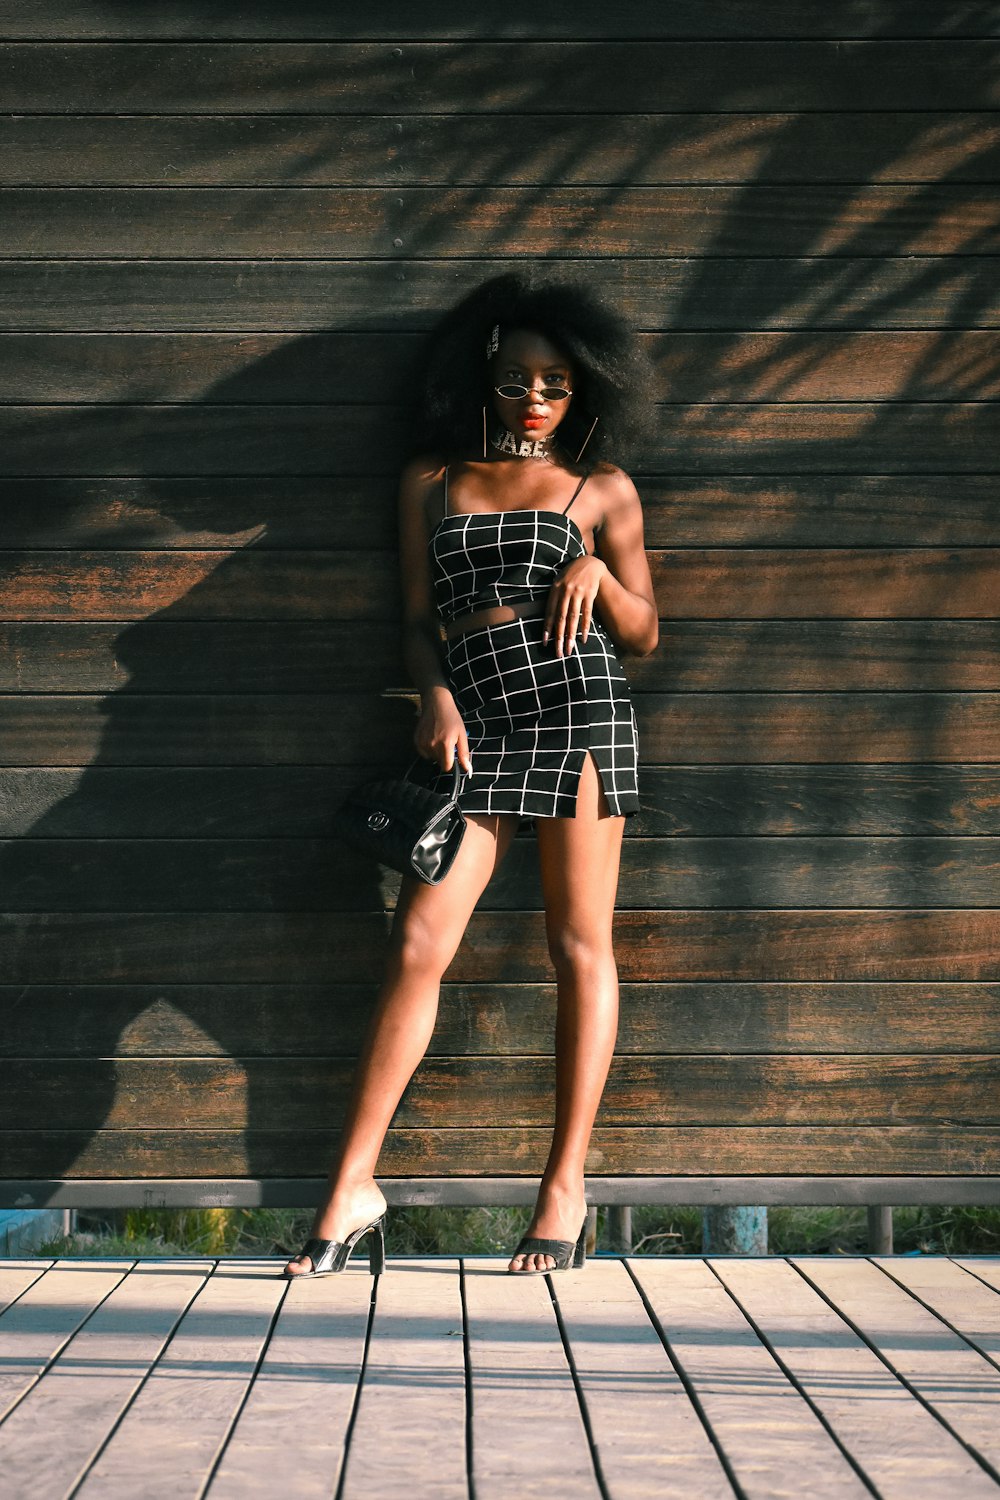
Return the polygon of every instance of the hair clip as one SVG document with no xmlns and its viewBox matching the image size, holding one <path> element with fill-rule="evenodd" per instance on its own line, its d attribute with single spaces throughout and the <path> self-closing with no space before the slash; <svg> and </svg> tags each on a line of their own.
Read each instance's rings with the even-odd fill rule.
<svg viewBox="0 0 1000 1500">
<path fill-rule="evenodd" d="M 486 355 L 487 359 L 491 359 L 498 351 L 499 343 L 499 323 L 493 327 L 487 346 Z"/>
</svg>

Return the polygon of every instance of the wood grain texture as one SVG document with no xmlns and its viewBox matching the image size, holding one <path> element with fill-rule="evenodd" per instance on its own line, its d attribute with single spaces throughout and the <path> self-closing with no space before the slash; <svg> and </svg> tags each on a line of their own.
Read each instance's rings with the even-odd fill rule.
<svg viewBox="0 0 1000 1500">
<path fill-rule="evenodd" d="M 115 1500 L 139 1490 L 153 1500 L 198 1491 L 212 1472 L 214 1461 L 249 1390 L 285 1285 L 255 1261 L 234 1261 L 218 1265 L 94 1465 L 89 1470 L 78 1492 L 89 1500 Z"/>
<path fill-rule="evenodd" d="M 627 983 L 648 979 L 652 962 L 661 981 L 989 981 L 995 978 L 998 913 L 973 910 L 877 911 L 846 908 L 814 911 L 619 912 L 614 923 L 619 977 Z M 93 983 L 356 982 L 370 978 L 370 954 L 385 942 L 389 918 L 355 913 L 169 913 L 8 914 L 0 917 L 0 967 L 8 984 L 68 983 L 86 972 Z M 541 913 L 474 913 L 447 978 L 463 982 L 534 982 L 550 972 Z"/>
<path fill-rule="evenodd" d="M 38 476 L 183 477 L 243 474 L 248 480 L 257 476 L 396 474 L 404 452 L 405 415 L 395 407 L 272 405 L 253 408 L 215 403 L 186 405 L 0 406 L 0 436 L 7 452 L 6 473 L 29 478 Z M 666 405 L 659 407 L 655 451 L 649 445 L 635 466 L 719 475 L 739 469 L 762 474 L 869 473 L 876 469 L 946 475 L 953 471 L 993 472 L 1000 428 L 1000 403 L 869 402 Z"/>
<path fill-rule="evenodd" d="M 831 1307 L 787 1261 L 769 1258 L 717 1257 L 709 1265 L 790 1377 L 794 1378 L 881 1496 L 898 1500 L 936 1500 L 952 1484 L 986 1500 L 995 1494 L 995 1486 L 951 1432 L 941 1426 L 931 1411 L 919 1404 L 838 1310 L 836 1300 Z M 929 1333 L 927 1319 L 920 1319 Z"/>
<path fill-rule="evenodd" d="M 60 1355 L 58 1364 L 4 1422 L 2 1440 L 4 1479 L 11 1491 L 53 1496 L 70 1493 L 99 1453 L 110 1431 L 125 1413 L 193 1300 L 202 1292 L 213 1262 L 184 1260 L 143 1267 L 123 1265 L 127 1273 L 96 1308 Z M 56 1286 L 43 1284 L 39 1293 L 55 1298 Z M 41 1433 L 49 1433 L 49 1441 L 38 1441 Z"/>
<path fill-rule="evenodd" d="M 841 1267 L 806 1256 L 795 1258 L 794 1264 L 819 1291 L 832 1299 L 893 1370 L 926 1403 L 941 1424 L 995 1472 L 1000 1456 L 1000 1441 L 995 1416 L 1000 1393 L 1000 1371 L 929 1310 L 914 1304 L 914 1299 L 873 1264 L 848 1283 Z M 970 1474 L 977 1475 L 977 1469 L 970 1463 Z"/>
<path fill-rule="evenodd" d="M 307 337 L 284 334 L 0 333 L 0 404 L 181 403 L 220 399 L 237 404 L 378 403 L 407 400 L 422 336 L 416 330 L 394 333 L 323 332 Z M 993 329 L 838 332 L 829 331 L 647 334 L 641 340 L 670 402 L 913 401 L 995 400 L 1000 394 L 1000 337 Z"/>
<path fill-rule="evenodd" d="M 230 549 L 252 543 L 254 550 L 353 549 L 392 550 L 398 546 L 395 475 L 309 476 L 113 477 L 91 478 L 23 476 L 15 480 L 0 478 L 0 539 L 5 549 L 34 548 L 145 550 Z M 943 475 L 809 473 L 696 475 L 635 473 L 643 507 L 644 539 L 649 547 L 996 546 L 1000 541 L 995 474 L 987 472 Z"/>
<path fill-rule="evenodd" d="M 482 187 L 376 188 L 6 188 L 0 192 L 8 254 L 30 258 L 183 257 L 374 258 L 405 262 L 413 258 L 480 256 L 485 242 L 500 256 L 618 257 L 661 255 L 666 244 L 673 255 L 700 256 L 796 255 L 808 244 L 812 254 L 834 257 L 856 253 L 860 241 L 869 255 L 896 255 L 902 242 L 922 256 L 996 253 L 1000 243 L 1000 220 L 993 191 L 985 184 L 928 185 L 916 199 L 908 187 L 892 184 L 857 187 L 845 209 L 842 190 L 824 184 L 640 187 L 615 189 Z"/>
<path fill-rule="evenodd" d="M 7 116 L 0 123 L 0 443 L 0 883 L 0 1003 L 8 1068 L 4 1169 L 31 1179 L 326 1175 L 400 885 L 373 864 L 344 880 L 328 825 L 351 783 L 410 760 L 416 700 L 400 654 L 395 488 L 411 362 L 424 329 L 484 276 L 543 257 L 602 288 L 637 323 L 658 371 L 658 430 L 635 467 L 664 639 L 653 657 L 624 659 L 639 716 L 642 811 L 627 824 L 614 934 L 626 1016 L 588 1167 L 607 1176 L 997 1176 L 1000 676 L 996 486 L 999 392 L 998 6 L 945 5 L 792 5 L 580 7 L 532 19 L 396 4 L 337 20 L 312 0 L 212 12 L 61 1 L 42 15 L 13 0 L 0 23 Z M 452 961 L 431 1053 L 403 1100 L 381 1163 L 389 1175 L 537 1174 L 549 1143 L 555 998 L 532 829 L 523 826 Z M 192 1423 L 178 1466 L 198 1488 L 225 1442 L 274 1307 L 251 1273 L 178 1343 Z M 787 1427 L 750 1431 L 756 1407 L 684 1324 L 678 1345 L 731 1431 L 744 1489 L 828 1443 L 800 1389 L 787 1388 Z M 362 1303 L 319 1344 L 287 1341 L 296 1392 L 333 1379 L 341 1416 L 307 1455 L 311 1483 L 335 1489 L 360 1356 Z M 170 1362 L 122 1423 L 88 1487 L 113 1495 L 166 1455 Z M 260 1488 L 274 1466 L 265 1435 L 291 1391 L 276 1352 L 214 1478 L 241 1495 Z M 581 1303 L 583 1377 L 626 1488 L 628 1441 Z M 710 1314 L 737 1329 L 736 1381 L 767 1355 L 704 1265 Z M 214 1406 L 198 1397 L 218 1313 L 236 1373 Z M 828 1399 L 823 1350 L 784 1342 L 815 1402 Z M 366 1493 L 380 1425 L 376 1378 L 353 1473 Z M 395 1333 L 385 1343 L 384 1390 L 425 1357 Z M 782 1340 L 780 1286 L 768 1281 L 758 1311 Z M 581 1438 L 577 1395 L 561 1365 L 562 1420 Z M 434 1327 L 460 1315 L 446 1293 L 427 1307 Z M 445 1383 L 462 1374 L 455 1343 L 434 1367 Z M 511 1475 L 480 1461 L 480 1494 Z M 611 1304 L 636 1311 L 636 1294 L 620 1277 Z M 546 1294 L 544 1339 L 564 1358 Z M 414 1386 L 414 1431 L 430 1421 Z"/>
<path fill-rule="evenodd" d="M 390 763 L 402 768 L 412 759 L 416 704 L 405 698 L 355 694 L 202 696 L 124 694 L 106 700 L 88 695 L 7 696 L 0 699 L 0 766 L 80 766 L 97 759 L 104 766 L 350 765 L 362 743 L 379 742 Z M 1000 732 L 1000 694 L 917 693 L 747 694 L 636 694 L 635 704 L 644 763 L 722 765 L 995 763 Z"/>
<path fill-rule="evenodd" d="M 641 811 L 627 820 L 624 839 L 660 837 L 893 837 L 997 836 L 1000 832 L 995 767 L 951 765 L 657 766 L 643 765 Z M 366 776 L 398 774 L 401 763 L 358 762 L 332 766 L 89 766 L 0 768 L 0 836 L 7 838 L 292 838 L 325 836 L 346 788 Z M 521 824 L 518 839 L 534 837 L 529 825 Z"/>
<path fill-rule="evenodd" d="M 648 0 L 620 0 L 612 24 L 604 0 L 578 0 L 572 12 L 541 12 L 528 18 L 513 12 L 502 16 L 471 9 L 458 11 L 445 0 L 425 0 L 417 14 L 408 0 L 386 0 L 375 10 L 332 14 L 324 0 L 289 0 L 278 10 L 262 7 L 249 13 L 224 8 L 207 18 L 182 0 L 166 0 L 153 12 L 99 0 L 59 0 L 41 12 L 25 0 L 7 0 L 2 33 L 12 39 L 177 39 L 181 38 L 286 39 L 289 35 L 309 39 L 452 39 L 514 37 L 526 40 L 598 37 L 780 39 L 811 35 L 836 38 L 895 37 L 991 37 L 1000 35 L 1000 12 L 994 3 L 971 3 L 967 0 L 888 0 L 876 16 L 856 0 L 830 0 L 819 13 L 808 0 L 748 0 L 737 8 L 707 11 L 699 0 L 677 0 L 668 8 L 649 9 Z"/>
<path fill-rule="evenodd" d="M 5 45 L 0 55 L 8 81 L 9 108 L 15 112 L 220 113 L 395 114 L 529 113 L 543 107 L 550 113 L 612 113 L 622 108 L 621 80 L 628 77 L 632 111 L 703 110 L 708 96 L 720 112 L 755 110 L 923 109 L 931 98 L 937 109 L 989 109 L 999 101 L 988 48 L 976 39 L 941 39 L 774 40 L 768 45 L 722 40 L 517 42 L 487 41 L 456 47 L 423 40 L 398 46 L 358 43 L 237 42 L 27 43 Z"/>
<path fill-rule="evenodd" d="M 351 1272 L 333 1281 L 323 1278 L 290 1287 L 245 1403 L 227 1439 L 210 1487 L 217 1500 L 261 1500 L 275 1492 L 276 1437 L 282 1432 L 293 1435 L 295 1485 L 303 1497 L 332 1494 L 343 1463 L 352 1411 L 361 1376 L 372 1291 L 369 1277 Z M 322 1421 L 303 1422 L 303 1408 L 322 1411 Z M 272 1268 L 260 1265 L 262 1277 Z"/>
<path fill-rule="evenodd" d="M 597 1124 L 586 1163 L 588 1173 L 632 1177 L 665 1175 L 687 1177 L 813 1175 L 832 1179 L 826 1203 L 840 1201 L 832 1180 L 846 1172 L 864 1177 L 903 1174 L 944 1179 L 960 1176 L 996 1183 L 999 1166 L 995 1126 L 931 1124 L 916 1126 L 875 1126 L 681 1127 L 665 1129 L 653 1124 L 628 1128 L 610 1128 Z M 245 1127 L 234 1130 L 102 1130 L 97 1120 L 93 1128 L 79 1131 L 21 1130 L 2 1133 L 4 1160 L 11 1177 L 48 1180 L 61 1177 L 110 1179 L 287 1177 L 316 1179 L 317 1188 L 326 1179 L 337 1143 L 335 1129 L 267 1132 Z M 538 1128 L 390 1130 L 379 1159 L 379 1177 L 540 1176 L 551 1145 L 551 1124 Z M 314 1203 L 317 1192 L 310 1186 L 308 1200 Z"/>
<path fill-rule="evenodd" d="M 879 1125 L 946 1123 L 996 1126 L 1000 1121 L 1000 1058 L 984 1054 L 828 1055 L 628 1056 L 614 1058 L 600 1108 L 602 1126 L 678 1126 Z M 238 1129 L 245 1121 L 262 1130 L 310 1129 L 321 1119 L 335 1129 L 345 1116 L 353 1058 L 179 1059 L 154 1059 L 7 1061 L 0 1128 L 14 1131 L 33 1109 L 50 1119 L 58 1109 L 62 1129 Z M 511 1057 L 428 1058 L 420 1065 L 393 1118 L 399 1128 L 505 1128 L 550 1126 L 555 1079 L 552 1059 Z"/>
<path fill-rule="evenodd" d="M 737 1056 L 780 1050 L 786 1054 L 1000 1053 L 1000 987 L 999 983 L 839 982 L 661 982 L 649 979 L 620 985 L 621 1012 L 616 1047 L 619 1056 L 659 1053 Z M 8 1020 L 0 1032 L 0 1055 L 27 1059 L 116 1057 L 283 1058 L 356 1055 L 376 998 L 378 975 L 365 982 L 291 983 L 90 984 L 0 986 L 0 1007 Z M 429 1056 L 553 1055 L 557 989 L 553 982 L 448 982 L 443 983 L 440 1008 L 429 1046 Z M 285 1019 L 295 1013 L 295 1028 Z"/>
<path fill-rule="evenodd" d="M 54 838 L 0 840 L 0 876 L 10 893 L 4 904 L 12 912 L 81 911 L 380 911 L 396 905 L 403 876 L 387 870 L 374 891 L 374 880 L 360 879 L 356 864 L 345 865 L 342 847 L 328 836 L 279 840 Z M 616 906 L 619 910 L 727 908 L 748 904 L 760 909 L 815 906 L 1000 908 L 1000 838 L 757 838 L 630 838 L 623 846 Z M 543 910 L 544 902 L 535 840 L 516 840 L 478 902 L 479 911 Z"/>
<path fill-rule="evenodd" d="M 267 331 L 320 333 L 329 329 L 398 332 L 401 327 L 427 328 L 446 307 L 486 278 L 518 266 L 484 245 L 460 260 L 428 253 L 401 260 L 229 258 L 226 246 L 213 258 L 131 261 L 116 248 L 105 258 L 57 257 L 50 245 L 43 256 L 0 263 L 0 329 L 22 331 Z M 871 255 L 862 247 L 834 258 L 806 251 L 775 257 L 766 250 L 692 259 L 675 253 L 669 239 L 646 258 L 574 256 L 573 273 L 611 297 L 640 328 L 659 330 L 758 330 L 764 320 L 775 329 L 996 328 L 1000 323 L 1000 287 L 989 255 Z"/>
<path fill-rule="evenodd" d="M 0 622 L 0 693 L 66 692 L 111 693 L 127 689 L 156 693 L 237 692 L 276 693 L 366 689 L 374 682 L 406 684 L 399 624 L 388 620 L 365 622 L 363 654 L 356 651 L 358 628 L 354 621 L 147 620 L 135 625 L 118 622 Z M 994 620 L 693 621 L 674 618 L 665 623 L 666 651 L 645 659 L 622 654 L 622 665 L 633 690 L 716 691 L 747 689 L 778 691 L 897 691 L 915 687 L 941 691 L 1000 691 L 1000 627 Z"/>
<path fill-rule="evenodd" d="M 252 545 L 225 551 L 11 551 L 0 554 L 0 566 L 6 574 L 0 605 L 0 620 L 143 620 L 155 612 L 168 613 L 171 620 L 398 620 L 401 611 L 398 556 L 388 552 L 255 550 Z M 662 619 L 927 618 L 992 619 L 1000 591 L 1000 549 L 990 548 L 928 549 L 647 549 L 654 594 Z"/>
<path fill-rule="evenodd" d="M 453 117 L 428 115 L 90 115 L 67 116 L 30 114 L 0 119 L 0 186 L 25 186 L 220 186 L 414 186 L 491 181 L 499 185 L 671 185 L 683 182 L 856 182 L 873 174 L 886 183 L 947 177 L 952 181 L 994 181 L 1000 170 L 1000 130 L 992 113 L 968 110 L 877 113 L 845 110 L 797 113 L 618 113 L 601 116 L 600 129 L 588 114 L 518 114 L 516 151 L 504 140 L 495 115 L 464 115 L 458 141 Z"/>
</svg>

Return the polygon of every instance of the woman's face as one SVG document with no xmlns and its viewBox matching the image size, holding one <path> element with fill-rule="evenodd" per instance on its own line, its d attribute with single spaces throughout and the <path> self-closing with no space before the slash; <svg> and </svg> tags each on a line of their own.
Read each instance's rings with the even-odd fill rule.
<svg viewBox="0 0 1000 1500">
<path fill-rule="evenodd" d="M 517 438 L 542 442 L 554 433 L 567 414 L 572 398 L 562 400 L 543 397 L 542 388 L 559 387 L 572 391 L 574 373 L 571 361 L 541 334 L 527 329 L 514 329 L 501 335 L 497 353 L 490 362 L 489 377 L 493 409 L 500 420 Z M 529 388 L 526 395 L 514 398 L 498 396 L 495 387 L 516 383 Z"/>
</svg>

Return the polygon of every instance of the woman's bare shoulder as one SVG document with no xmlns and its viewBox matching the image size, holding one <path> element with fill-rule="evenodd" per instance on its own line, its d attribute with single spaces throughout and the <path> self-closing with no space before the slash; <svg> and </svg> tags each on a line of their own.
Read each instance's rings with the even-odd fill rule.
<svg viewBox="0 0 1000 1500">
<path fill-rule="evenodd" d="M 606 517 L 613 514 L 620 514 L 635 508 L 641 509 L 641 502 L 636 487 L 630 476 L 623 470 L 609 463 L 602 463 L 588 477 L 588 484 L 594 496 L 602 503 Z"/>
<path fill-rule="evenodd" d="M 441 454 L 427 453 L 412 457 L 405 463 L 401 472 L 401 482 L 404 488 L 410 490 L 424 488 L 441 480 L 446 462 Z"/>
</svg>

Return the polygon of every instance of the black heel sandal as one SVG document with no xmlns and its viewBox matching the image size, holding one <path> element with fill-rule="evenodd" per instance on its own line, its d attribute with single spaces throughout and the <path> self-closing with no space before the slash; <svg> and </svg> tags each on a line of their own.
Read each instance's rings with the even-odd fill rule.
<svg viewBox="0 0 1000 1500">
<path fill-rule="evenodd" d="M 586 1260 L 586 1250 L 587 1216 L 585 1216 L 577 1242 L 545 1239 L 526 1236 L 520 1240 L 511 1258 L 523 1255 L 540 1254 L 552 1256 L 556 1262 L 555 1266 L 546 1270 L 526 1270 L 512 1271 L 508 1270 L 508 1274 L 520 1275 L 547 1274 L 552 1270 L 580 1269 L 584 1267 Z"/>
<path fill-rule="evenodd" d="M 293 1259 L 309 1256 L 313 1263 L 313 1270 L 290 1273 L 284 1269 L 280 1274 L 284 1279 L 295 1280 L 302 1278 L 344 1272 L 352 1252 L 361 1239 L 367 1234 L 371 1235 L 369 1246 L 369 1261 L 370 1273 L 374 1276 L 384 1273 L 386 1267 L 384 1234 L 386 1217 L 384 1212 L 379 1218 L 350 1233 L 344 1241 L 313 1238 L 308 1239 L 300 1252 Z"/>
</svg>

